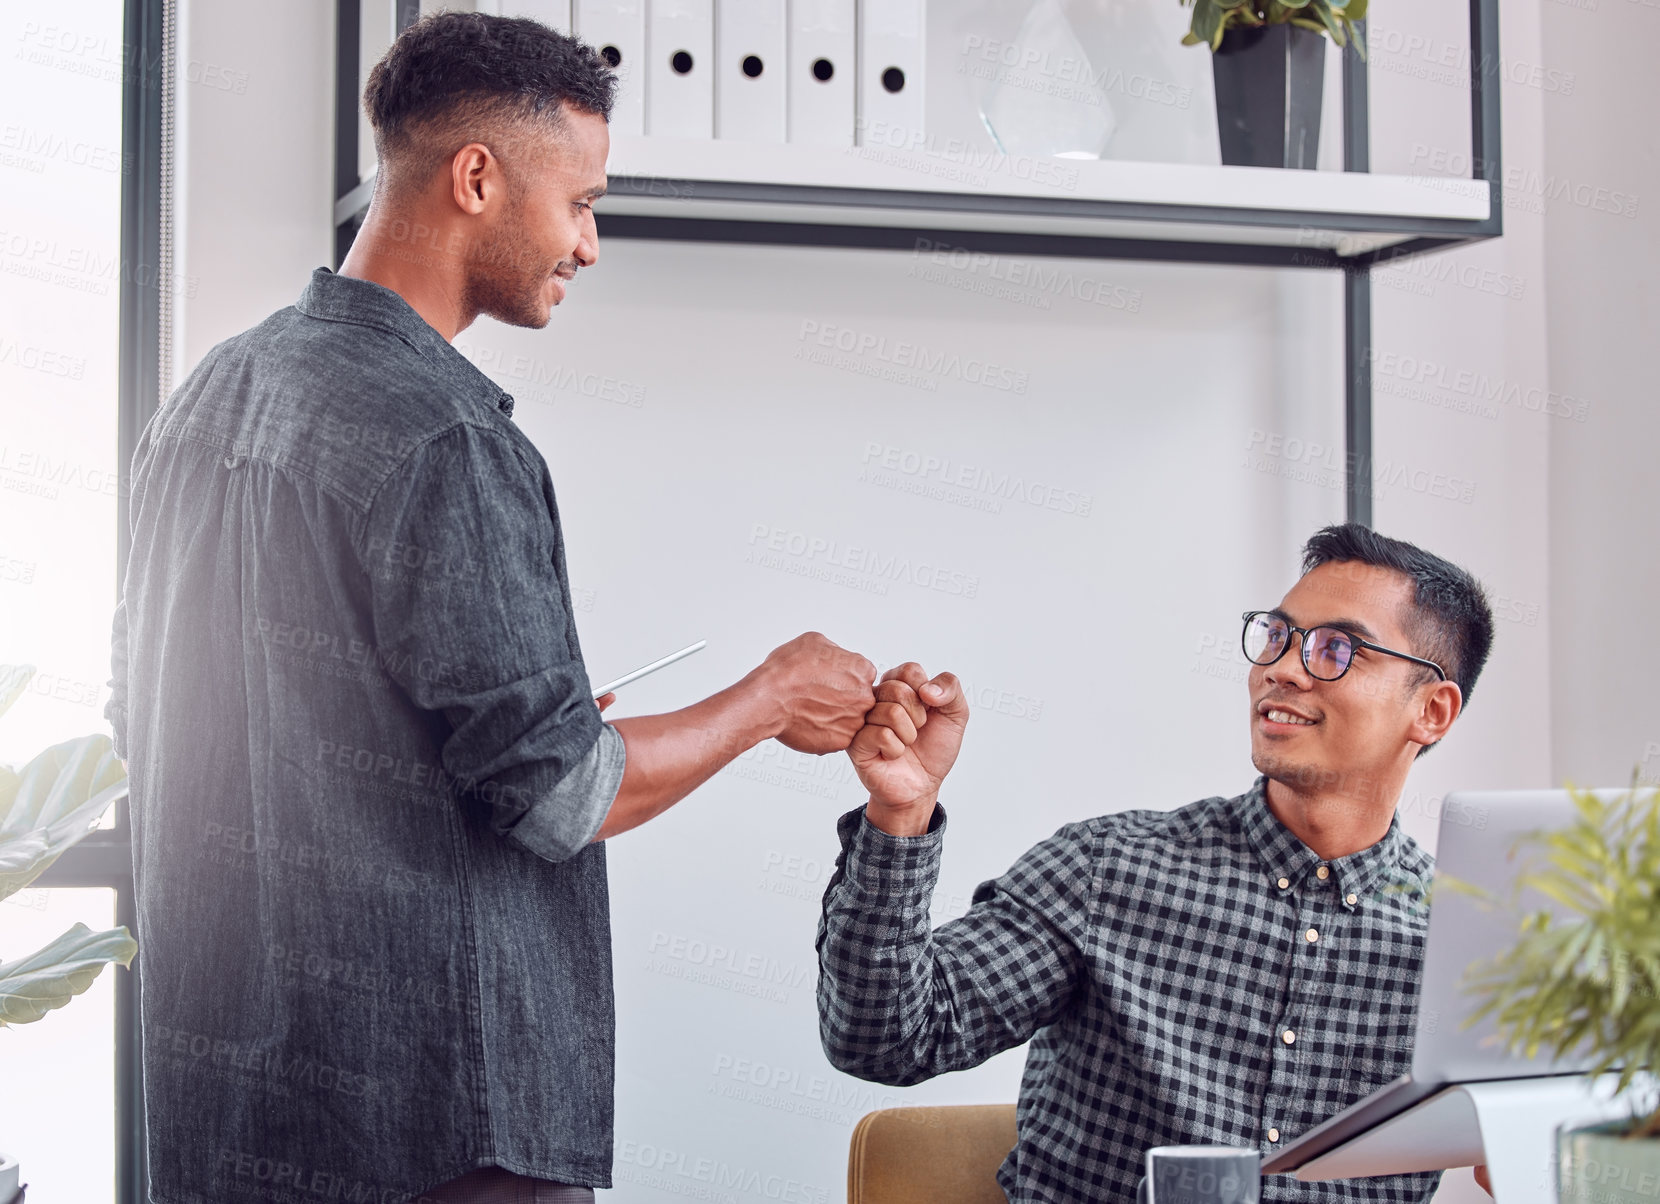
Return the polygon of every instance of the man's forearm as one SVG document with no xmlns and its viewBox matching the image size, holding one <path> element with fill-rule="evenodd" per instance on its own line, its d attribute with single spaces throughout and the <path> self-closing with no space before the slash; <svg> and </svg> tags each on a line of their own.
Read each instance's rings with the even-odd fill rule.
<svg viewBox="0 0 1660 1204">
<path fill-rule="evenodd" d="M 892 839 L 867 826 L 861 813 L 854 811 L 837 823 L 844 849 L 827 888 L 816 941 L 820 974 L 817 990 L 821 1040 L 832 1066 L 859 1077 L 894 1085 L 913 1085 L 954 1066 L 934 1064 L 933 1052 L 943 1044 L 935 991 L 937 976 L 929 905 L 939 870 L 939 836 L 924 834 L 912 839 Z"/>
<path fill-rule="evenodd" d="M 964 1069 L 1025 1041 L 1060 1015 L 1081 979 L 1089 911 L 1086 897 L 1094 868 L 1085 844 L 1066 830 L 1029 851 L 1007 874 L 980 886 L 966 915 L 932 928 L 929 903 L 938 877 L 945 822 L 943 807 L 936 809 L 924 834 L 897 838 L 875 827 L 864 810 L 847 813 L 837 823 L 843 850 L 826 891 L 817 942 L 820 970 L 817 996 L 822 1044 L 832 1065 L 858 1077 L 894 1085 L 913 1085 L 938 1074 Z"/>
<path fill-rule="evenodd" d="M 681 800 L 741 753 L 778 734 L 784 726 L 783 710 L 753 674 L 734 685 L 690 707 L 668 713 L 617 720 L 613 725 L 624 739 L 626 758 L 622 783 L 595 840 L 603 840 L 643 824 Z"/>
</svg>

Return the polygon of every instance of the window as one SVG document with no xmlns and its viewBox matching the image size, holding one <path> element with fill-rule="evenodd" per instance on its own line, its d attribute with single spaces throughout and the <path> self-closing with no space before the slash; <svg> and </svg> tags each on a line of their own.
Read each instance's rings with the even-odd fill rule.
<svg viewBox="0 0 1660 1204">
<path fill-rule="evenodd" d="M 110 625 L 121 567 L 124 465 L 156 398 L 160 309 L 159 234 L 163 0 L 64 0 L 0 14 L 0 43 L 7 65 L 0 78 L 0 302 L 0 663 L 35 666 L 27 691 L 0 721 L 0 763 L 20 765 L 53 743 L 106 729 Z M 36 1023 L 0 1033 L 0 1077 L 23 1088 L 0 1097 L 0 1140 L 41 1199 L 137 1201 L 143 1173 L 136 1073 L 135 972 L 107 968 L 86 993 Z M 0 903 L 0 961 L 32 953 L 79 921 L 96 930 L 132 922 L 130 855 L 118 813 L 24 891 Z"/>
</svg>

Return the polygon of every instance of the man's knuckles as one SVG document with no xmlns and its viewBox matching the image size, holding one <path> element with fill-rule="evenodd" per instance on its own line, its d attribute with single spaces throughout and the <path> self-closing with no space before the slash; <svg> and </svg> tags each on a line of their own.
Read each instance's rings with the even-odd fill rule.
<svg viewBox="0 0 1660 1204">
<path fill-rule="evenodd" d="M 871 710 L 866 717 L 867 724 L 878 725 L 891 730 L 907 744 L 916 738 L 917 726 L 907 708 L 897 702 L 878 702 Z"/>
<path fill-rule="evenodd" d="M 928 680 L 926 673 L 920 664 L 914 661 L 904 663 L 893 667 L 883 674 L 882 681 L 900 681 L 914 689 L 919 687 Z"/>
<path fill-rule="evenodd" d="M 907 747 L 892 730 L 887 727 L 878 729 L 877 745 L 881 755 L 885 760 L 895 760 L 904 756 Z"/>
<path fill-rule="evenodd" d="M 883 755 L 883 733 L 890 734 L 887 729 L 867 726 L 858 731 L 852 738 L 848 748 L 855 756 L 868 760 Z"/>
<path fill-rule="evenodd" d="M 872 709 L 887 707 L 899 707 L 908 717 L 913 725 L 919 727 L 926 721 L 927 709 L 915 691 L 902 683 L 886 683 L 877 691 L 875 704 Z"/>
</svg>

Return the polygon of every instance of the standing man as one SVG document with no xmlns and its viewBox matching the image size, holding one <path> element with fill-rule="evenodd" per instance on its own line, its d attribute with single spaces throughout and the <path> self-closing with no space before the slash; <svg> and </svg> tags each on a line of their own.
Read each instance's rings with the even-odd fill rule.
<svg viewBox="0 0 1660 1204">
<path fill-rule="evenodd" d="M 967 915 L 933 930 L 928 916 L 947 822 L 937 796 L 959 750 L 969 712 L 955 677 L 902 664 L 878 685 L 879 702 L 849 752 L 871 799 L 839 822 L 843 850 L 827 889 L 819 932 L 819 1013 L 824 1050 L 837 1068 L 872 1081 L 909 1086 L 1031 1041 L 1017 1107 L 1018 1142 L 997 1175 L 1013 1204 L 1130 1204 L 1151 1146 L 1223 1143 L 1270 1152 L 1410 1069 L 1432 860 L 1400 827 L 1395 808 L 1413 760 L 1442 739 L 1462 711 L 1490 650 L 1494 627 L 1481 587 L 1466 571 L 1428 552 L 1353 524 L 1318 531 L 1304 548 L 1303 574 L 1277 605 L 1243 615 L 1251 748 L 1258 777 L 1246 792 L 1167 810 L 1126 810 L 1067 825 L 976 891 Z M 1433 1172 L 1311 1183 L 1276 1175 L 1263 1181 L 1264 1202 L 1426 1204 L 1441 1176 Z M 1113 798 L 1110 762 L 1102 761 L 1102 797 Z"/>
<path fill-rule="evenodd" d="M 544 327 L 574 273 L 598 259 L 592 204 L 603 193 L 614 76 L 592 49 L 533 22 L 445 12 L 410 27 L 372 72 L 364 95 L 380 162 L 370 214 L 339 274 L 318 268 L 295 305 L 213 348 L 147 426 L 132 464 L 132 551 L 113 631 L 115 749 L 130 765 L 151 1199 L 163 1204 L 256 1200 L 582 1201 L 611 1182 L 613 1007 L 604 840 L 662 813 L 742 751 L 770 737 L 814 754 L 845 749 L 873 701 L 871 663 L 812 633 L 785 643 L 739 683 L 682 712 L 604 723 L 593 699 L 575 631 L 553 486 L 543 457 L 510 420 L 514 401 L 450 345 L 482 313 L 516 326 Z"/>
</svg>

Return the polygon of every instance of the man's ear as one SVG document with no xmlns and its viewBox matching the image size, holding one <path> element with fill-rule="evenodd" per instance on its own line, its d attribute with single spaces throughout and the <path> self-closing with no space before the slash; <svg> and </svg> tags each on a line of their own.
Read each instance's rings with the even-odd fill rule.
<svg viewBox="0 0 1660 1204">
<path fill-rule="evenodd" d="M 489 147 L 474 141 L 460 148 L 450 160 L 449 184 L 452 202 L 465 213 L 474 216 L 483 211 L 489 193 L 502 186 L 500 164 Z"/>
<path fill-rule="evenodd" d="M 1442 739 L 1462 710 L 1462 694 L 1458 685 L 1450 680 L 1438 682 L 1419 699 L 1417 714 L 1408 731 L 1408 738 L 1421 745 L 1428 746 Z"/>
</svg>

